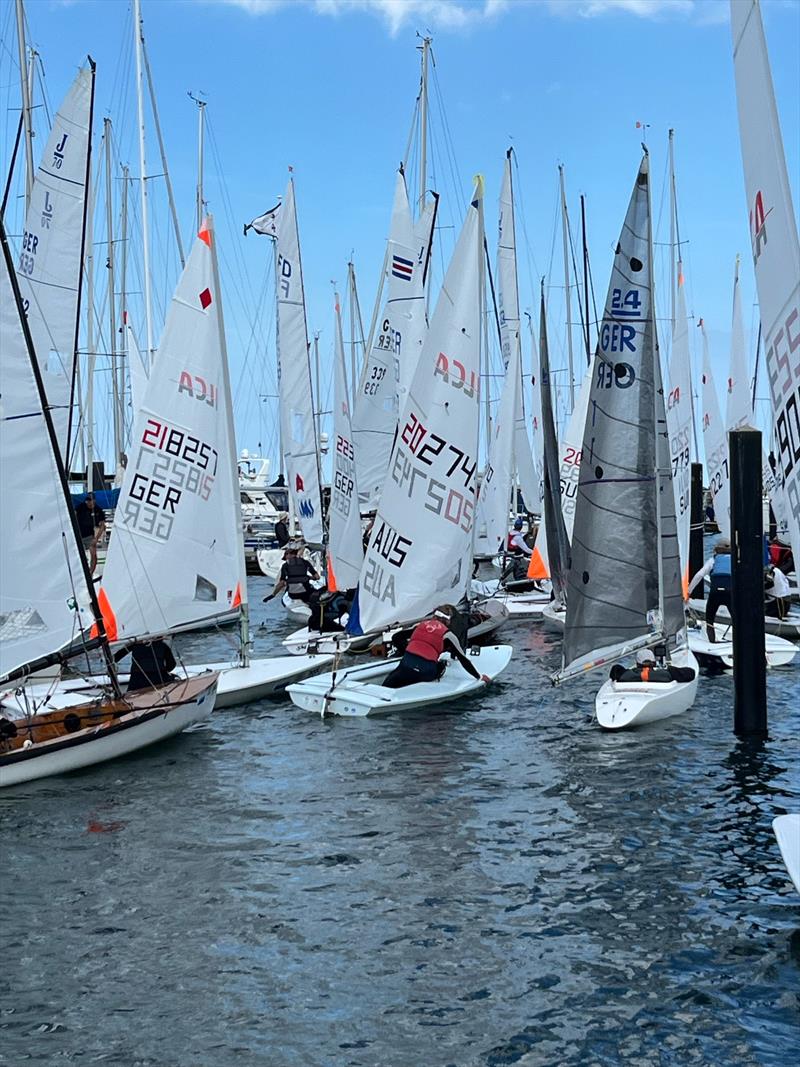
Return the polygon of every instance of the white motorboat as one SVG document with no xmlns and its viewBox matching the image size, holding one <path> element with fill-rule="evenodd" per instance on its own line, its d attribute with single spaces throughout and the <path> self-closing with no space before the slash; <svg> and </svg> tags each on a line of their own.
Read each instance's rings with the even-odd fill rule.
<svg viewBox="0 0 800 1067">
<path fill-rule="evenodd" d="M 800 814 L 790 813 L 775 818 L 772 823 L 773 830 L 789 875 L 798 893 L 800 893 Z"/>
<path fill-rule="evenodd" d="M 0 788 L 85 768 L 131 753 L 180 733 L 189 726 L 207 718 L 214 708 L 217 675 L 209 674 L 154 689 L 147 689 L 109 701 L 106 696 L 94 702 L 72 704 L 66 709 L 54 710 L 43 714 L 0 721 Z"/>
<path fill-rule="evenodd" d="M 426 707 L 436 707 L 484 688 L 486 683 L 471 677 L 457 661 L 453 661 L 445 654 L 446 668 L 442 677 L 435 682 L 414 684 L 400 689 L 385 688 L 381 683 L 400 661 L 393 659 L 363 666 L 349 667 L 335 673 L 328 673 L 287 687 L 294 704 L 306 711 L 352 717 L 412 711 Z M 470 651 L 471 660 L 480 673 L 494 679 L 507 667 L 513 652 L 512 646 L 487 646 Z"/>
<path fill-rule="evenodd" d="M 733 640 L 732 627 L 730 623 L 715 622 L 714 631 L 716 640 L 712 642 L 707 637 L 705 624 L 699 627 L 689 627 L 687 631 L 689 647 L 701 663 L 705 660 L 713 660 L 722 667 L 729 668 L 733 667 Z M 786 666 L 792 663 L 798 653 L 798 648 L 793 643 L 775 635 L 767 634 L 765 638 L 766 665 L 771 668 Z"/>
<path fill-rule="evenodd" d="M 613 730 L 635 727 L 681 714 L 691 707 L 695 699 L 699 674 L 698 662 L 690 650 L 685 647 L 675 651 L 670 660 L 676 667 L 693 667 L 695 674 L 691 682 L 616 682 L 608 679 L 596 694 L 595 711 L 598 723 L 606 729 Z"/>
</svg>

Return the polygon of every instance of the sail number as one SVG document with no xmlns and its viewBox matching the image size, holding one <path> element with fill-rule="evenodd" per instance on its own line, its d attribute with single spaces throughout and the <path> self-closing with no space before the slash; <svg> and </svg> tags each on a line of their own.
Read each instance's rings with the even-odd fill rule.
<svg viewBox="0 0 800 1067">
<path fill-rule="evenodd" d="M 409 499 L 414 497 L 417 484 L 424 493 L 426 510 L 443 517 L 466 532 L 471 531 L 474 513 L 475 479 L 477 464 L 466 452 L 447 442 L 443 437 L 427 430 L 413 412 L 402 431 L 394 454 L 390 473 L 393 481 L 406 492 Z M 453 480 L 460 480 L 463 475 L 463 483 L 456 487 L 447 483 Z M 440 478 L 433 477 L 433 467 L 440 474 Z"/>
<path fill-rule="evenodd" d="M 334 470 L 333 489 L 331 497 L 331 506 L 341 515 L 346 518 L 350 513 L 355 481 L 354 449 L 352 443 L 341 435 L 337 435 L 334 462 Z"/>
<path fill-rule="evenodd" d="M 365 383 L 363 391 L 364 395 L 369 396 L 373 396 L 377 394 L 380 388 L 380 384 L 386 376 L 387 370 L 385 366 L 374 365 L 371 369 L 371 373 L 368 379 Z"/>
<path fill-rule="evenodd" d="M 399 356 L 401 352 L 401 342 L 402 340 L 400 331 L 396 330 L 391 327 L 390 320 L 387 318 L 383 323 L 381 329 L 382 331 L 377 340 L 376 347 L 383 351 L 387 351 Z"/>
</svg>

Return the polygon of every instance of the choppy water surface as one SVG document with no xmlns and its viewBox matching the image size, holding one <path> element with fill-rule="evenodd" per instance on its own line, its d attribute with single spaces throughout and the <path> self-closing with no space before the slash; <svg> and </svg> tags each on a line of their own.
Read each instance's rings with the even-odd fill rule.
<svg viewBox="0 0 800 1067">
<path fill-rule="evenodd" d="M 786 877 L 769 824 L 774 815 L 800 807 L 798 670 L 770 673 L 770 742 L 749 749 L 732 736 L 732 678 L 705 678 L 693 713 L 634 733 L 605 735 L 591 721 L 593 681 L 553 691 L 546 680 L 558 657 L 554 638 L 523 624 L 505 631 L 518 650 L 501 683 L 452 712 L 373 720 L 321 721 L 282 701 L 220 712 L 204 727 L 143 754 L 79 774 L 4 791 L 0 798 L 2 934 L 0 1060 L 3 1064 L 109 1063 L 119 1067 L 191 1067 L 360 1065 L 653 1064 L 791 1064 L 800 1043 L 800 901 Z M 257 654 L 271 652 L 288 627 L 271 604 L 268 629 L 256 630 Z M 229 638 L 214 634 L 186 641 L 196 656 L 222 653 Z M 260 598 L 268 583 L 251 578 L 251 596 Z"/>
</svg>

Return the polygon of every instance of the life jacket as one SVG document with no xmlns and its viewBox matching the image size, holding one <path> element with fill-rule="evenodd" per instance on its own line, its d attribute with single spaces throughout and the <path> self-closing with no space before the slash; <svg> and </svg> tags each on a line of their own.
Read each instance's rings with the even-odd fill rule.
<svg viewBox="0 0 800 1067">
<path fill-rule="evenodd" d="M 445 635 L 448 631 L 448 627 L 436 619 L 422 621 L 415 627 L 406 649 L 407 653 L 418 656 L 423 659 L 434 662 L 438 661 L 439 657 L 443 653 Z"/>
<path fill-rule="evenodd" d="M 522 531 L 512 530 L 507 537 L 507 545 L 506 547 L 507 553 L 519 556 L 523 554 L 521 549 L 512 541 L 518 533 L 522 535 Z"/>
<path fill-rule="evenodd" d="M 294 558 L 285 561 L 287 590 L 290 597 L 300 595 L 309 590 L 310 585 L 308 577 L 308 568 L 306 560 Z"/>
<path fill-rule="evenodd" d="M 731 590 L 731 557 L 730 553 L 721 553 L 715 556 L 712 570 L 710 574 L 710 584 L 712 590 L 727 591 Z"/>
</svg>

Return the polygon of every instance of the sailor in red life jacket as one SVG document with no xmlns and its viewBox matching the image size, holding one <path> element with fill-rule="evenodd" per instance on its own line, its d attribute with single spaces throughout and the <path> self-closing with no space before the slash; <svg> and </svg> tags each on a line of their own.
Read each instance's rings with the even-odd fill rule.
<svg viewBox="0 0 800 1067">
<path fill-rule="evenodd" d="M 439 657 L 445 651 L 455 658 L 470 675 L 488 684 L 491 679 L 487 676 L 479 674 L 462 647 L 458 639 L 449 627 L 454 609 L 449 605 L 442 605 L 434 611 L 432 617 L 421 622 L 414 629 L 400 663 L 382 683 L 384 687 L 399 688 L 423 682 L 437 681 L 444 672 L 445 664 L 439 662 Z"/>
</svg>

